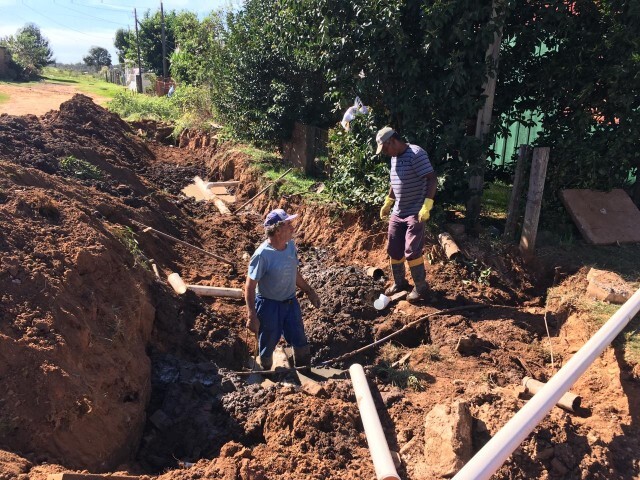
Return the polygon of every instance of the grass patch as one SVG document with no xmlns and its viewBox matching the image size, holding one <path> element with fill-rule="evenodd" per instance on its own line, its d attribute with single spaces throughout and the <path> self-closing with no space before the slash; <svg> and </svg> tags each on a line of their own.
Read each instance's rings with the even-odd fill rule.
<svg viewBox="0 0 640 480">
<path fill-rule="evenodd" d="M 132 121 L 138 121 L 142 119 L 148 119 L 165 122 L 174 122 L 180 117 L 179 110 L 169 97 L 158 97 L 139 94 L 126 90 L 118 93 L 107 105 L 108 109 L 116 113 L 125 120 Z"/>
<path fill-rule="evenodd" d="M 84 160 L 78 159 L 72 156 L 68 156 L 60 160 L 60 169 L 67 175 L 81 179 L 92 179 L 99 180 L 104 176 L 102 170 L 88 162 Z"/>
<path fill-rule="evenodd" d="M 508 212 L 508 206 L 512 187 L 502 182 L 498 181 L 486 184 L 483 192 L 482 207 L 483 215 L 490 218 L 505 220 Z"/>
<path fill-rule="evenodd" d="M 416 391 L 424 391 L 426 387 L 423 379 L 424 375 L 423 373 L 410 369 L 406 366 L 402 366 L 395 368 L 385 361 L 383 361 L 372 368 L 372 372 L 383 382 L 390 383 L 395 386 L 402 389 L 410 389 Z"/>
<path fill-rule="evenodd" d="M 5 103 L 6 103 L 10 98 L 9 94 L 2 92 L 0 92 L 0 104 Z"/>
<path fill-rule="evenodd" d="M 204 87 L 181 86 L 171 97 L 165 96 L 159 97 L 150 95 L 140 94 L 126 90 L 120 92 L 108 103 L 107 108 L 129 121 L 136 121 L 147 119 L 167 123 L 174 125 L 173 137 L 178 137 L 183 130 L 193 129 L 205 132 L 211 131 L 215 124 L 213 120 L 210 92 Z"/>
<path fill-rule="evenodd" d="M 150 261 L 142 251 L 136 238 L 136 235 L 130 227 L 116 227 L 113 231 L 122 244 L 124 245 L 131 254 L 134 260 L 134 266 L 139 265 L 145 269 L 151 271 Z"/>
<path fill-rule="evenodd" d="M 321 188 L 323 181 L 318 178 L 307 175 L 298 169 L 295 169 L 290 172 L 275 186 L 271 190 L 271 195 L 276 196 L 282 196 L 301 195 L 305 197 L 305 201 L 318 204 L 327 204 L 333 200 L 329 192 L 329 188 Z M 253 164 L 262 174 L 268 182 L 273 182 L 283 174 L 289 167 L 282 164 L 281 158 L 273 152 L 266 151 L 252 146 L 242 146 L 237 150 L 249 156 L 253 160 Z"/>
<path fill-rule="evenodd" d="M 42 78 L 49 83 L 55 83 L 70 84 L 82 92 L 109 98 L 114 98 L 120 92 L 126 89 L 126 87 L 107 82 L 100 74 L 84 74 L 80 72 L 59 69 L 54 67 L 45 67 Z"/>
<path fill-rule="evenodd" d="M 617 349 L 622 350 L 625 362 L 640 376 L 640 315 L 636 315 L 628 324 L 625 328 L 614 340 L 611 344 Z M 583 301 L 580 308 L 587 312 L 595 327 L 599 328 L 603 325 L 620 309 L 620 305 L 606 303 L 599 301 Z"/>
</svg>

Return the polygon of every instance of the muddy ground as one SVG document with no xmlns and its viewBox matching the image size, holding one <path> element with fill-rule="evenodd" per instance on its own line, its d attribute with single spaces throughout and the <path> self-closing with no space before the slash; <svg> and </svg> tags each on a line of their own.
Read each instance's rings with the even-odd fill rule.
<svg viewBox="0 0 640 480">
<path fill-rule="evenodd" d="M 304 275 L 322 297 L 322 306 L 315 310 L 304 297 L 301 302 L 315 365 L 329 361 L 329 366 L 343 370 L 355 361 L 364 364 L 391 451 L 399 452 L 398 472 L 403 479 L 435 478 L 425 451 L 425 416 L 435 405 L 467 401 L 473 418 L 471 448 L 477 452 L 526 402 L 518 385 L 526 374 L 544 382 L 580 348 L 594 328 L 570 300 L 586 290 L 586 270 L 557 264 L 524 267 L 513 249 L 488 236 L 458 239 L 468 259 L 448 262 L 433 236 L 427 246 L 432 297 L 419 306 L 400 302 L 381 312 L 372 302 L 384 289 L 386 280 L 367 276 L 365 266 L 385 266 L 384 223 L 326 206 L 306 205 L 300 196 L 283 197 L 271 191 L 234 216 L 221 215 L 213 205 L 185 197 L 180 191 L 197 175 L 208 180 L 240 180 L 240 186 L 232 190 L 241 202 L 258 193 L 264 182 L 238 144 L 218 143 L 215 136 L 186 135 L 174 143 L 165 127 L 148 122 L 129 125 L 80 94 L 42 117 L 0 115 L 0 382 L 0 479 L 41 479 L 60 471 L 116 472 L 168 480 L 205 478 L 280 479 L 375 478 L 353 390 L 347 375 L 319 382 L 320 388 L 302 386 L 294 374 L 274 376 L 271 383 L 250 383 L 244 373 L 256 344 L 244 327 L 243 301 L 175 294 L 165 281 L 169 273 L 178 271 L 186 283 L 241 288 L 248 258 L 262 238 L 261 217 L 276 205 L 299 213 L 296 236 Z M 637 478 L 640 474 L 638 378 L 617 349 L 609 348 L 571 389 L 583 397 L 583 407 L 577 415 L 555 408 L 496 474 L 495 478 Z M 137 221 L 230 260 L 235 267 L 143 229 Z M 383 345 L 346 358 L 344 356 L 429 314 L 434 314 Z M 550 327 L 555 358 L 551 364 L 544 318 Z M 463 305 L 476 308 L 444 314 L 433 313 Z M 547 303 L 546 289 L 555 283 L 556 295 Z M 410 353 L 403 367 L 387 367 Z M 69 168 L 68 156 L 84 161 Z"/>
</svg>

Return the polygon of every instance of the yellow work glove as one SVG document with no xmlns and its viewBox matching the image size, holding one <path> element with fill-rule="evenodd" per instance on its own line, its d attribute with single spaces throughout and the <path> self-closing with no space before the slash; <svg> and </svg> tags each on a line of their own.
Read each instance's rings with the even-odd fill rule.
<svg viewBox="0 0 640 480">
<path fill-rule="evenodd" d="M 418 220 L 421 222 L 426 222 L 430 217 L 430 212 L 433 207 L 433 203 L 434 203 L 433 199 L 427 198 L 426 198 L 424 203 L 418 215 Z"/>
<path fill-rule="evenodd" d="M 390 213 L 391 209 L 395 202 L 395 199 L 391 198 L 392 197 L 387 196 L 383 205 L 381 208 L 380 213 L 380 218 L 383 220 L 387 219 Z"/>
</svg>

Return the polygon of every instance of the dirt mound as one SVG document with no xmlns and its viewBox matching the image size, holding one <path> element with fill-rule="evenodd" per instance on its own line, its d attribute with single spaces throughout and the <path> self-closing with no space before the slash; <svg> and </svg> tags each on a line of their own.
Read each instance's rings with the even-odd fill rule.
<svg viewBox="0 0 640 480">
<path fill-rule="evenodd" d="M 248 257 L 263 239 L 262 217 L 271 208 L 282 207 L 300 214 L 297 239 L 303 274 L 320 294 L 323 304 L 316 310 L 300 297 L 315 364 L 349 353 L 410 324 L 414 325 L 383 348 L 371 348 L 332 367 L 344 368 L 355 360 L 364 363 L 390 449 L 399 453 L 401 478 L 418 480 L 424 460 L 424 417 L 432 407 L 459 399 L 469 402 L 474 420 L 472 446 L 477 451 L 525 402 L 517 387 L 525 374 L 545 381 L 575 352 L 592 327 L 573 308 L 584 290 L 583 271 L 559 284 L 560 293 L 545 306 L 544 289 L 509 249 L 490 237 L 459 240 L 465 256 L 457 262 L 447 261 L 433 237 L 428 241 L 429 279 L 434 295 L 418 306 L 399 302 L 379 312 L 372 305 L 386 283 L 366 276 L 364 265 L 386 266 L 385 223 L 351 212 L 337 212 L 330 206 L 305 206 L 301 195 L 283 197 L 268 192 L 234 216 L 221 216 L 212 204 L 191 201 L 179 193 L 197 175 L 208 180 L 240 180 L 234 192 L 241 201 L 255 195 L 265 184 L 236 144 L 218 143 L 210 136 L 185 134 L 182 148 L 167 143 L 167 128 L 146 123 L 131 127 L 81 95 L 41 118 L 0 116 L 0 251 L 0 377 L 4 386 L 0 401 L 0 463 L 0 477 L 38 480 L 68 468 L 156 475 L 165 480 L 207 478 L 282 479 L 369 478 L 375 476 L 350 382 L 340 377 L 312 387 L 302 387 L 294 373 L 274 378 L 276 384 L 251 384 L 244 373 L 256 342 L 244 327 L 246 312 L 241 300 L 197 297 L 191 290 L 179 297 L 163 281 L 174 270 L 189 284 L 242 287 Z M 638 475 L 638 388 L 612 348 L 574 388 L 584 397 L 585 411 L 576 416 L 555 408 L 499 471 L 495 478 L 630 478 Z M 134 220 L 228 259 L 233 266 L 140 227 Z M 550 327 L 554 348 L 552 365 L 545 319 Z M 444 315 L 439 310 L 462 306 L 474 307 Z"/>
</svg>

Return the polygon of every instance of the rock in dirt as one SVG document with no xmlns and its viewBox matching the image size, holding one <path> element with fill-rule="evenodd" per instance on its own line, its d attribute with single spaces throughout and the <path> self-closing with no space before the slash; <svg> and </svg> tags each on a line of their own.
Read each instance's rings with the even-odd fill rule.
<svg viewBox="0 0 640 480">
<path fill-rule="evenodd" d="M 450 405 L 437 404 L 425 417 L 425 447 L 424 451 L 425 461 L 430 468 L 434 477 L 453 477 L 471 457 L 472 449 L 472 419 L 468 404 L 463 401 L 456 401 Z"/>
<path fill-rule="evenodd" d="M 589 283 L 587 290 L 587 295 L 598 300 L 618 304 L 623 304 L 632 296 L 633 292 L 632 288 L 617 274 L 613 272 L 600 270 L 592 268 L 587 275 Z"/>
</svg>

